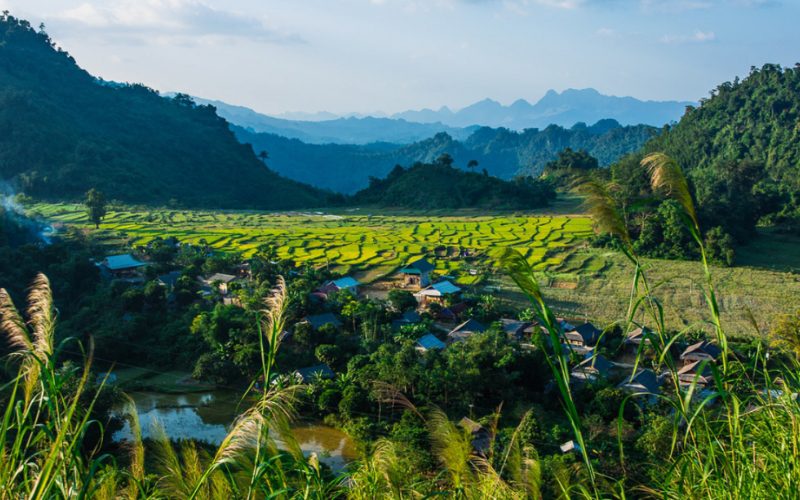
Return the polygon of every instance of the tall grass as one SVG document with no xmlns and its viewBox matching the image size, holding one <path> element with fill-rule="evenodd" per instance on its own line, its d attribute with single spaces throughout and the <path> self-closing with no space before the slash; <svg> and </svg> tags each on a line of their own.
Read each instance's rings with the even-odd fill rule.
<svg viewBox="0 0 800 500">
<path fill-rule="evenodd" d="M 58 364 L 57 350 L 53 349 L 56 316 L 47 278 L 39 274 L 30 289 L 25 318 L 17 309 L 6 291 L 0 288 L 0 311 L 5 339 L 13 350 L 11 362 L 16 364 L 17 374 L 2 391 L 7 394 L 0 426 L 0 499 L 83 498 L 331 498 L 339 485 L 325 481 L 317 458 L 306 459 L 293 438 L 290 427 L 299 386 L 275 384 L 275 362 L 286 306 L 285 287 L 281 279 L 258 317 L 262 337 L 263 391 L 251 386 L 246 400 L 252 403 L 237 420 L 217 450 L 211 455 L 191 442 L 171 442 L 162 429 L 156 427 L 153 441 L 146 447 L 141 438 L 141 431 L 133 400 L 127 399 L 127 414 L 133 438 L 128 444 L 129 466 L 121 469 L 112 456 L 91 449 L 86 437 L 93 427 L 102 428 L 100 424 L 89 419 L 100 391 L 87 393 L 92 358 L 90 350 L 75 382 Z M 149 472 L 144 469 L 147 462 L 154 464 Z"/>
</svg>

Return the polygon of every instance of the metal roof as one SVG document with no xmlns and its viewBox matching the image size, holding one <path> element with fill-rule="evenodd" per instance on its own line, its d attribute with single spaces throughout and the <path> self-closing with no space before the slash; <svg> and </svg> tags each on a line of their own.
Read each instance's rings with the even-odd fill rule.
<svg viewBox="0 0 800 500">
<path fill-rule="evenodd" d="M 432 334 L 427 334 L 417 340 L 417 345 L 425 350 L 437 350 L 446 348 L 445 344 Z"/>
<path fill-rule="evenodd" d="M 146 265 L 145 263 L 137 259 L 130 254 L 123 254 L 119 255 L 114 255 L 106 257 L 103 262 L 104 266 L 113 271 L 120 270 L 137 268 Z"/>
<path fill-rule="evenodd" d="M 453 284 L 449 281 L 442 281 L 431 285 L 433 289 L 437 291 L 443 295 L 459 293 L 461 290 L 459 287 Z"/>
<path fill-rule="evenodd" d="M 359 281 L 353 278 L 348 276 L 331 281 L 333 285 L 342 290 L 345 289 L 354 288 L 360 285 Z"/>
</svg>

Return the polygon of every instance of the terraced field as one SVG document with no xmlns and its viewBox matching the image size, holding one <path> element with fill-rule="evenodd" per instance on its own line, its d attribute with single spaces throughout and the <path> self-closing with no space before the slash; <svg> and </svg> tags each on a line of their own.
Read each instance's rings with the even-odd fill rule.
<svg viewBox="0 0 800 500">
<path fill-rule="evenodd" d="M 366 214 L 356 210 L 333 214 L 311 213 L 220 212 L 130 209 L 111 211 L 96 235 L 121 249 L 129 245 L 143 245 L 157 236 L 175 236 L 182 242 L 205 243 L 216 249 L 249 255 L 262 243 L 274 243 L 282 257 L 318 265 L 326 265 L 343 273 L 352 273 L 364 282 L 377 281 L 419 255 L 435 256 L 437 274 L 450 276 L 462 286 L 480 283 L 503 299 L 523 307 L 524 299 L 507 276 L 493 272 L 488 254 L 493 249 L 511 245 L 524 252 L 537 271 L 550 305 L 560 314 L 573 318 L 587 318 L 604 325 L 620 319 L 626 314 L 633 269 L 620 253 L 586 247 L 585 238 L 592 233 L 588 217 L 569 215 L 545 215 L 517 216 Z M 730 334 L 753 335 L 752 317 L 764 332 L 778 314 L 797 309 L 800 292 L 799 240 L 767 233 L 741 249 L 741 265 L 713 270 L 721 309 Z M 664 307 L 668 325 L 676 329 L 690 328 L 707 329 L 707 316 L 700 285 L 705 278 L 698 263 L 645 259 L 646 267 Z M 40 204 L 29 207 L 29 212 L 51 222 L 92 229 L 81 205 Z M 465 259 L 460 256 L 465 249 L 471 255 Z"/>
<path fill-rule="evenodd" d="M 519 248 L 539 271 L 555 271 L 560 269 L 591 231 L 589 218 L 562 215 L 546 216 L 485 216 L 367 215 L 355 211 L 336 214 L 310 213 L 216 212 L 178 210 L 153 211 L 125 209 L 109 212 L 101 226 L 98 236 L 110 242 L 136 246 L 145 245 L 154 238 L 173 236 L 183 242 L 208 245 L 221 251 L 240 252 L 246 257 L 253 253 L 260 244 L 270 243 L 276 246 L 281 257 L 315 265 L 329 265 L 344 273 L 355 273 L 367 282 L 393 271 L 414 257 L 439 253 L 443 258 L 436 260 L 440 273 L 454 275 L 459 282 L 467 284 L 475 280 L 457 256 L 465 250 L 479 262 L 493 249 L 510 246 Z M 38 204 L 30 207 L 29 212 L 51 222 L 91 228 L 82 205 Z"/>
</svg>

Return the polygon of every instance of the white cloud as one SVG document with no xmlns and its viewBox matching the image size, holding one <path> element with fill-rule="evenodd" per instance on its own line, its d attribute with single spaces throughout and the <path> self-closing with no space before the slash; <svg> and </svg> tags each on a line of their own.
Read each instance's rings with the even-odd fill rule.
<svg viewBox="0 0 800 500">
<path fill-rule="evenodd" d="M 289 43 L 303 41 L 296 35 L 286 34 L 269 26 L 263 19 L 237 12 L 221 10 L 208 5 L 201 0 L 112 0 L 102 3 L 85 2 L 76 7 L 59 13 L 56 18 L 68 25 L 127 40 L 158 43 L 168 41 L 184 44 L 244 38 L 264 42 Z"/>
<path fill-rule="evenodd" d="M 713 31 L 703 31 L 697 30 L 693 33 L 688 35 L 665 35 L 661 38 L 661 42 L 670 44 L 679 43 L 700 43 L 713 41 L 717 38 Z"/>
</svg>

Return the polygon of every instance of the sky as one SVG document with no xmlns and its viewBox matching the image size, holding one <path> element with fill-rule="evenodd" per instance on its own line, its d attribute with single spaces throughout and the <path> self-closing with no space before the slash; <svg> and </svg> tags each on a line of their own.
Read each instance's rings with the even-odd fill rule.
<svg viewBox="0 0 800 500">
<path fill-rule="evenodd" d="M 535 103 L 548 89 L 593 88 L 610 95 L 630 95 L 641 99 L 697 101 L 720 83 L 745 76 L 751 67 L 773 62 L 787 66 L 800 62 L 800 0 L 0 0 L 0 8 L 37 25 L 44 21 L 48 33 L 88 71 L 107 80 L 141 83 L 161 91 L 176 91 L 246 106 L 271 115 L 289 111 L 349 113 L 395 112 L 446 105 L 455 110 L 487 97 L 509 104 L 520 97 Z"/>
</svg>

